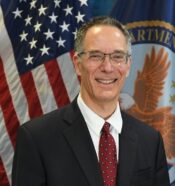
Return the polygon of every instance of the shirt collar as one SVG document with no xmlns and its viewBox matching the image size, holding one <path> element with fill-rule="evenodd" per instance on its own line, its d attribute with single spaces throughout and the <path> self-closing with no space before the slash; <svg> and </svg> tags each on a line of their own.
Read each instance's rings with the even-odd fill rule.
<svg viewBox="0 0 175 186">
<path fill-rule="evenodd" d="M 89 128 L 98 135 L 100 136 L 100 133 L 103 126 L 105 122 L 105 120 L 101 117 L 98 115 L 87 106 L 81 97 L 80 93 L 78 96 L 77 102 L 83 116 Z M 111 129 L 112 129 L 116 130 L 120 135 L 122 129 L 122 125 L 123 121 L 122 120 L 120 108 L 118 103 L 115 111 L 106 121 L 111 124 Z"/>
</svg>

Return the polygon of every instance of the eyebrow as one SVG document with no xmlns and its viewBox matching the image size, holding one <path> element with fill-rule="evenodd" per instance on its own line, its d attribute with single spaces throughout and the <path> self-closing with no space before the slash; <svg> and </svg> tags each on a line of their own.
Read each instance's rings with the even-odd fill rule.
<svg viewBox="0 0 175 186">
<path fill-rule="evenodd" d="M 120 50 L 115 50 L 112 52 L 121 53 L 128 53 L 126 51 Z"/>
<path fill-rule="evenodd" d="M 110 53 L 116 53 L 114 52 L 119 53 L 128 53 L 126 51 L 120 50 L 115 50 L 112 52 Z M 99 50 L 87 50 L 88 52 L 97 52 L 106 53 Z M 85 50 L 85 51 L 86 51 L 86 50 Z"/>
</svg>

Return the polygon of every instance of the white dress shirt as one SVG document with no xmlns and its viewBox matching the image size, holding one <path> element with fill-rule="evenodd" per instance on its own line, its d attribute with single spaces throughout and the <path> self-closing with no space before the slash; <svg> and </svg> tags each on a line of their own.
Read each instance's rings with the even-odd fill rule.
<svg viewBox="0 0 175 186">
<path fill-rule="evenodd" d="M 98 158 L 99 160 L 99 142 L 102 128 L 105 122 L 105 121 L 109 123 L 110 125 L 110 133 L 113 137 L 115 141 L 116 145 L 117 159 L 118 161 L 119 155 L 119 135 L 121 132 L 123 123 L 120 110 L 119 104 L 117 104 L 117 107 L 115 111 L 107 120 L 105 120 L 101 117 L 98 115 L 87 106 L 81 97 L 80 93 L 77 100 L 78 105 L 85 120 L 91 136 L 95 149 Z"/>
</svg>

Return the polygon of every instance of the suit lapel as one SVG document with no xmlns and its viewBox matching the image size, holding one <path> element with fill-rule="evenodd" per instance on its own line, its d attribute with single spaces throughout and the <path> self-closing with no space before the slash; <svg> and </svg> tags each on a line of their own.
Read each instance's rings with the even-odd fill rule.
<svg viewBox="0 0 175 186">
<path fill-rule="evenodd" d="M 87 126 L 83 117 L 77 105 L 76 101 L 75 99 L 63 116 L 65 121 L 69 126 L 68 128 L 64 129 L 63 133 L 65 137 L 73 151 L 86 177 L 88 181 L 91 186 L 103 186 L 103 178 L 102 178 L 97 157 Z M 132 121 L 122 112 L 123 124 L 122 132 L 119 138 L 119 155 L 118 180 L 118 186 L 129 186 L 134 165 L 136 159 L 137 139 L 137 135 L 132 129 Z"/>
<path fill-rule="evenodd" d="M 94 147 L 87 126 L 79 109 L 75 100 L 71 105 L 70 109 L 65 113 L 65 120 L 70 126 L 63 132 L 65 137 L 70 145 L 85 175 L 91 186 L 103 186 L 103 180 L 100 171 L 98 161 Z"/>
<path fill-rule="evenodd" d="M 122 185 L 129 186 L 130 184 L 131 177 L 133 170 L 134 164 L 136 160 L 137 139 L 137 135 L 132 129 L 132 124 L 131 122 L 125 114 L 122 114 L 123 122 L 123 126 L 121 135 L 119 137 L 119 158 L 118 177 L 118 186 L 124 186 Z"/>
</svg>

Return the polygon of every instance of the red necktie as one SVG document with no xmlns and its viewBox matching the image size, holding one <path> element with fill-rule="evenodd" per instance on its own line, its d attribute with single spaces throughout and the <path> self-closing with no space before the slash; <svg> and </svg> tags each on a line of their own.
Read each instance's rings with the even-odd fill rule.
<svg viewBox="0 0 175 186">
<path fill-rule="evenodd" d="M 109 131 L 110 125 L 109 123 L 105 123 L 102 129 L 102 131 L 100 139 L 99 148 L 99 158 L 101 170 L 104 182 L 104 186 L 116 186 L 117 165 L 116 154 L 116 147 L 114 139 L 110 133 Z"/>
</svg>

